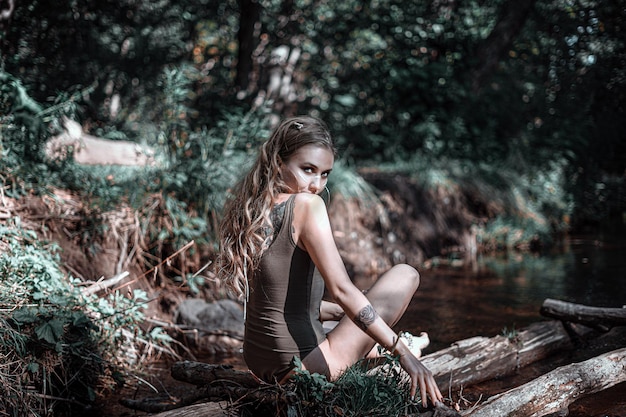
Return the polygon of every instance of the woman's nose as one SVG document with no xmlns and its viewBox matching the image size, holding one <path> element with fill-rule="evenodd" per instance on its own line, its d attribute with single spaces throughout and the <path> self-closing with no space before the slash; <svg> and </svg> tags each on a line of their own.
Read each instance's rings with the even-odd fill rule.
<svg viewBox="0 0 626 417">
<path fill-rule="evenodd" d="M 322 180 L 320 176 L 314 176 L 311 181 L 309 185 L 309 189 L 313 192 L 317 194 L 322 188 Z"/>
</svg>

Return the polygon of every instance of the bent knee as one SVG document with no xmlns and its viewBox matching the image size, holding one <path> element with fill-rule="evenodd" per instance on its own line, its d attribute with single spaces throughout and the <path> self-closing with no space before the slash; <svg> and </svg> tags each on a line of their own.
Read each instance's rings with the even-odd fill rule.
<svg viewBox="0 0 626 417">
<path fill-rule="evenodd" d="M 420 283 L 420 275 L 418 271 L 413 267 L 407 264 L 398 264 L 392 268 L 397 271 L 398 274 L 408 286 L 412 287 L 415 291 L 417 289 Z"/>
</svg>

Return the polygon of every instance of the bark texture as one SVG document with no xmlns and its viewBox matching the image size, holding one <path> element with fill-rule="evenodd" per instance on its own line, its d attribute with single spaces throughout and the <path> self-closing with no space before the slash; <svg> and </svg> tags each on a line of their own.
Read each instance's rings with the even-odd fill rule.
<svg viewBox="0 0 626 417">
<path fill-rule="evenodd" d="M 537 417 L 551 415 L 568 415 L 567 407 L 579 398 L 592 394 L 611 387 L 626 380 L 626 348 L 622 348 L 582 362 L 572 364 L 558 368 L 535 379 L 525 384 L 493 397 L 477 408 L 462 415 L 474 417 Z"/>
<path fill-rule="evenodd" d="M 607 331 L 614 326 L 622 326 L 626 325 L 626 308 L 609 308 L 595 307 L 578 304 L 552 299 L 546 299 L 543 304 L 541 310 L 541 314 L 545 316 L 569 322 L 578 323 L 603 331 Z"/>
<path fill-rule="evenodd" d="M 424 356 L 421 361 L 433 373 L 442 392 L 461 389 L 461 387 L 479 383 L 487 380 L 512 374 L 522 367 L 545 358 L 556 351 L 572 348 L 570 335 L 561 322 L 555 321 L 533 323 L 525 329 L 510 337 L 496 336 L 491 338 L 481 337 L 476 337 L 456 342 L 449 348 Z M 578 331 L 581 336 L 586 330 L 581 328 Z"/>
</svg>

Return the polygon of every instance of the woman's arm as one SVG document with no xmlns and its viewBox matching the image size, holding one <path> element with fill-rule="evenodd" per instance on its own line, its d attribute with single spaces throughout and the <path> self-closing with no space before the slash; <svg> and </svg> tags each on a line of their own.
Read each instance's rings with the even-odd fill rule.
<svg viewBox="0 0 626 417">
<path fill-rule="evenodd" d="M 331 297 L 345 312 L 350 318 L 360 320 L 369 325 L 367 311 L 364 311 L 359 319 L 360 312 L 367 306 L 371 306 L 368 300 L 352 282 L 346 271 L 345 266 L 337 248 L 333 237 L 329 219 L 322 199 L 318 196 L 310 194 L 297 194 L 294 212 L 293 236 L 295 241 L 302 249 L 306 250 L 319 270 L 325 282 L 326 287 Z M 390 346 L 396 333 L 390 332 L 389 338 L 383 346 Z"/>
<path fill-rule="evenodd" d="M 348 275 L 335 243 L 325 205 L 319 196 L 307 194 L 297 194 L 294 212 L 294 239 L 298 245 L 308 252 L 322 276 L 329 292 L 332 297 L 352 320 L 359 327 L 382 346 L 400 356 L 400 363 L 410 376 L 412 381 L 411 388 L 411 396 L 415 395 L 417 388 L 421 391 L 424 405 L 427 405 L 426 393 L 430 395 L 434 402 L 442 400 L 442 396 L 432 375 L 401 341 L 398 341 L 398 336 L 378 314 L 364 294 L 354 285 Z"/>
</svg>

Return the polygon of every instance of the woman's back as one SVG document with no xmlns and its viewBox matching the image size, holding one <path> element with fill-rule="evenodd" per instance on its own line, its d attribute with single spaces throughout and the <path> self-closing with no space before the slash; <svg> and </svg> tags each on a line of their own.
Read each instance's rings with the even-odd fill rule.
<svg viewBox="0 0 626 417">
<path fill-rule="evenodd" d="M 268 382 L 279 381 L 293 368 L 291 364 L 294 356 L 303 358 L 324 340 L 324 333 L 319 317 L 320 304 L 324 291 L 324 283 L 309 255 L 295 244 L 291 232 L 295 194 L 285 202 L 274 207 L 272 219 L 275 229 L 273 241 L 262 257 L 253 279 L 247 309 L 246 330 L 244 340 L 244 358 L 249 368 L 259 377 Z"/>
</svg>

